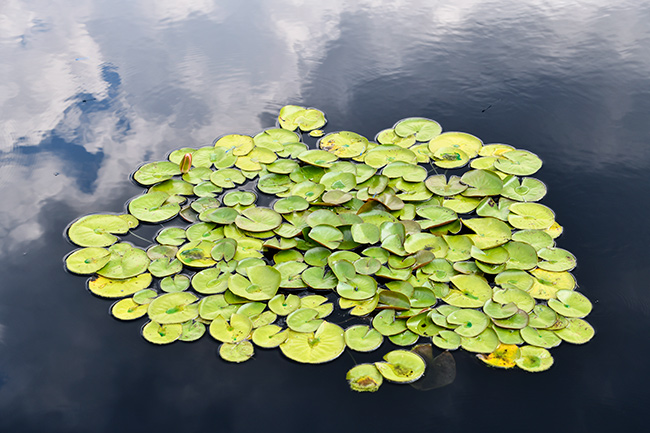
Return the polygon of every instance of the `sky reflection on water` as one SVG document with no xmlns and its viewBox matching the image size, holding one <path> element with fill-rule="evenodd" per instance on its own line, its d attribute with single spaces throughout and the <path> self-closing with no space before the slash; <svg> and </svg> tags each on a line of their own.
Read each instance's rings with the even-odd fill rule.
<svg viewBox="0 0 650 433">
<path fill-rule="evenodd" d="M 282 413 L 289 430 L 298 429 L 300 420 L 313 419 L 314 406 L 331 414 L 356 406 L 364 416 L 347 412 L 347 423 L 363 419 L 377 431 L 402 425 L 402 418 L 366 419 L 381 405 L 395 405 L 406 413 L 426 413 L 442 427 L 461 430 L 499 411 L 499 402 L 486 401 L 485 390 L 503 389 L 511 399 L 513 421 L 530 424 L 534 402 L 571 402 L 574 413 L 565 416 L 563 427 L 595 430 L 617 421 L 619 426 L 639 426 L 636 411 L 649 403 L 647 391 L 638 386 L 648 353 L 637 345 L 650 323 L 650 296 L 643 290 L 648 234 L 647 173 L 650 163 L 647 115 L 650 111 L 650 6 L 636 2 L 528 2 L 524 5 L 501 1 L 417 2 L 332 1 L 317 7 L 303 1 L 243 2 L 144 0 L 138 2 L 87 0 L 69 6 L 38 0 L 5 0 L 0 11 L 0 133 L 1 264 L 0 321 L 5 330 L 0 353 L 0 427 L 20 431 L 107 431 L 119 421 L 127 431 L 184 424 L 188 432 L 216 422 L 227 431 L 246 431 Z M 330 365 L 313 368 L 289 363 L 276 351 L 263 351 L 251 362 L 237 367 L 219 361 L 211 341 L 157 348 L 143 342 L 134 323 L 116 323 L 106 314 L 110 304 L 83 292 L 83 278 L 65 274 L 61 258 L 73 248 L 61 236 L 68 222 L 85 213 L 122 211 L 127 200 L 142 191 L 128 177 L 141 162 L 163 159 L 173 148 L 208 145 L 219 135 L 235 132 L 253 134 L 274 123 L 278 108 L 290 102 L 322 108 L 335 129 L 356 131 L 370 137 L 404 117 L 421 116 L 437 119 L 446 130 L 465 130 L 488 142 L 504 142 L 539 153 L 546 165 L 538 175 L 550 188 L 544 203 L 553 208 L 566 231 L 558 243 L 578 256 L 577 280 L 596 307 L 589 317 L 599 333 L 584 348 L 565 345 L 553 351 L 557 364 L 544 376 L 488 370 L 464 353 L 457 354 L 459 374 L 454 386 L 424 394 L 391 385 L 372 397 L 349 393 L 343 377 L 353 363 L 348 354 Z M 344 421 L 333 417 L 312 430 L 330 430 Z M 466 415 L 466 406 L 479 405 L 473 420 Z M 260 416 L 253 420 L 244 401 L 256 408 Z M 289 417 L 285 401 L 296 410 Z"/>
</svg>

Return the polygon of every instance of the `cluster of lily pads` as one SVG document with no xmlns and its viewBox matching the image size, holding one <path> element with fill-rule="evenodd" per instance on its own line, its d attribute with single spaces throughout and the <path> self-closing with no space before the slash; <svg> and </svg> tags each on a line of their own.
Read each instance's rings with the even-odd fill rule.
<svg viewBox="0 0 650 433">
<path fill-rule="evenodd" d="M 577 290 L 571 271 L 576 265 L 575 256 L 554 244 L 562 230 L 550 208 L 538 203 L 546 193 L 545 184 L 531 176 L 543 165 L 535 154 L 503 144 L 483 144 L 479 138 L 463 132 L 446 132 L 433 120 L 409 117 L 378 133 L 374 142 L 351 131 L 324 133 L 325 117 L 320 110 L 289 105 L 281 108 L 278 127 L 267 129 L 254 136 L 229 134 L 207 147 L 178 149 L 167 160 L 145 164 L 134 173 L 134 179 L 149 190 L 128 202 L 128 214 L 92 214 L 72 222 L 66 234 L 79 248 L 65 258 L 66 268 L 74 273 L 90 275 L 88 290 L 103 298 L 122 298 L 111 307 L 111 314 L 121 320 L 149 319 L 142 329 L 143 338 L 155 344 L 197 340 L 207 332 L 220 343 L 219 354 L 225 360 L 239 363 L 253 357 L 255 346 L 266 349 L 277 347 L 291 360 L 317 364 L 336 359 L 346 348 L 361 352 L 376 351 L 387 337 L 394 345 L 408 347 L 424 340 L 445 351 L 462 348 L 492 366 L 542 372 L 554 363 L 549 350 L 564 341 L 578 345 L 591 340 L 595 330 L 583 319 L 592 309 L 590 301 Z M 376 390 L 384 379 L 399 383 L 415 382 L 424 374 L 427 362 L 419 345 L 416 350 L 398 349 L 387 353 L 383 362 L 357 365 L 347 375 L 351 387 L 357 391 Z M 154 244 L 145 250 L 119 239 L 143 223 L 162 223 L 173 219 L 177 224 L 158 231 Z M 327 320 L 336 307 L 357 321 L 346 329 Z M 304 133 L 320 138 L 313 150 L 301 141 Z M 276 196 L 269 206 L 256 205 L 257 199 Z M 429 173 L 466 168 L 453 175 Z"/>
</svg>

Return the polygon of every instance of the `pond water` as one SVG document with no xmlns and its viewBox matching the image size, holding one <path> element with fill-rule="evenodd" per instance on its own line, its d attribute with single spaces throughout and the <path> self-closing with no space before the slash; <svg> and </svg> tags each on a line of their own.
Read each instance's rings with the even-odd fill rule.
<svg viewBox="0 0 650 433">
<path fill-rule="evenodd" d="M 63 5 L 43 0 L 5 0 L 0 7 L 0 233 L 3 242 L 0 251 L 0 431 L 30 432 L 179 431 L 216 430 L 242 433 L 262 428 L 278 431 L 392 431 L 399 428 L 448 431 L 516 429 L 570 431 L 640 430 L 649 401 L 647 367 L 650 294 L 647 288 L 648 188 L 650 161 L 650 4 L 642 2 L 498 1 L 332 1 L 320 4 L 295 0 L 273 1 L 81 0 Z M 112 301 L 98 299 L 84 290 L 85 278 L 65 273 L 62 259 L 73 247 L 62 234 L 74 218 L 94 212 L 122 212 L 128 199 L 143 192 L 128 176 L 143 162 L 164 159 L 169 151 L 185 146 L 199 147 L 226 133 L 254 134 L 274 124 L 278 110 L 287 103 L 319 107 L 336 129 L 356 131 L 370 138 L 403 117 L 420 116 L 438 120 L 446 131 L 468 131 L 488 143 L 507 143 L 539 154 L 545 165 L 537 175 L 549 188 L 543 203 L 552 208 L 565 230 L 557 244 L 578 256 L 578 266 L 573 272 L 583 293 L 595 304 L 589 317 L 597 336 L 583 347 L 564 344 L 552 351 L 556 365 L 541 374 L 489 369 L 468 352 L 456 351 L 457 377 L 452 386 L 421 393 L 408 386 L 386 385 L 372 395 L 352 393 L 343 377 L 355 363 L 380 358 L 345 354 L 328 365 L 314 366 L 290 363 L 278 350 L 258 351 L 253 360 L 236 366 L 219 360 L 213 339 L 155 347 L 139 336 L 141 323 L 117 322 L 107 313 Z"/>
</svg>

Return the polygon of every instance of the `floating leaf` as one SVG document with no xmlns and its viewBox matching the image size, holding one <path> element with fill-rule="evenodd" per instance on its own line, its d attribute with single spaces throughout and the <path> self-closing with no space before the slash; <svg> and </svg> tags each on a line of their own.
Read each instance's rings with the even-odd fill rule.
<svg viewBox="0 0 650 433">
<path fill-rule="evenodd" d="M 517 366 L 516 361 L 520 356 L 520 350 L 517 345 L 499 344 L 499 346 L 491 353 L 487 355 L 483 354 L 478 354 L 477 356 L 480 360 L 489 365 L 495 367 L 508 369 Z"/>
<path fill-rule="evenodd" d="M 369 141 L 364 137 L 351 131 L 342 131 L 340 132 L 330 133 L 321 138 L 318 143 L 320 149 L 322 149 L 334 154 L 341 158 L 352 158 L 362 155 L 365 151 Z"/>
<path fill-rule="evenodd" d="M 384 378 L 395 383 L 410 383 L 419 379 L 425 372 L 426 365 L 423 359 L 415 353 L 405 350 L 395 350 L 386 354 L 383 358 L 386 362 L 376 362 L 375 366 Z"/>
<path fill-rule="evenodd" d="M 383 377 L 374 364 L 358 364 L 347 372 L 346 378 L 352 390 L 359 392 L 373 392 L 377 391 L 383 382 Z"/>
<path fill-rule="evenodd" d="M 68 230 L 68 236 L 73 243 L 82 247 L 107 247 L 114 243 L 119 239 L 113 234 L 123 234 L 127 233 L 130 227 L 127 221 L 117 215 L 96 214 L 98 215 L 89 215 L 81 218 L 74 222 Z"/>
<path fill-rule="evenodd" d="M 176 292 L 161 295 L 148 304 L 148 314 L 151 321 L 161 324 L 181 323 L 198 317 L 198 299 L 194 294 L 187 292 Z"/>
<path fill-rule="evenodd" d="M 111 308 L 111 314 L 116 318 L 120 320 L 133 320 L 141 317 L 147 314 L 147 305 L 142 305 L 134 302 L 132 298 L 125 298 L 115 303 Z"/>
<path fill-rule="evenodd" d="M 368 352 L 373 351 L 380 347 L 383 342 L 383 335 L 374 329 L 364 325 L 355 325 L 345 330 L 344 337 L 346 345 L 353 350 L 361 352 Z"/>
<path fill-rule="evenodd" d="M 288 338 L 279 346 L 284 355 L 295 361 L 305 363 L 318 364 L 330 361 L 338 357 L 345 350 L 344 332 L 340 327 L 324 320 L 315 333 L 302 333 L 289 331 Z"/>
<path fill-rule="evenodd" d="M 69 271 L 79 274 L 92 274 L 105 266 L 111 260 L 111 254 L 109 250 L 102 248 L 90 247 L 76 250 L 65 259 L 66 266 Z"/>
<path fill-rule="evenodd" d="M 529 346 L 524 346 L 520 348 L 520 357 L 515 360 L 518 367 L 529 372 L 537 372 L 544 371 L 550 368 L 553 363 L 553 359 L 548 350 L 539 347 Z"/>
<path fill-rule="evenodd" d="M 142 336 L 148 341 L 154 344 L 169 344 L 179 339 L 183 332 L 183 328 L 181 324 L 161 324 L 151 321 L 142 328 Z"/>
</svg>

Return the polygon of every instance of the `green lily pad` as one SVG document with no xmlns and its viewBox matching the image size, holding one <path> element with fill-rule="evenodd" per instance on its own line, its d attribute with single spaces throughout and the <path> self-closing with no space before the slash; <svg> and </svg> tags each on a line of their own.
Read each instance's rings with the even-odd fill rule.
<svg viewBox="0 0 650 433">
<path fill-rule="evenodd" d="M 383 383 L 383 377 L 374 364 L 358 364 L 347 372 L 346 378 L 352 390 L 359 392 L 376 392 Z"/>
<path fill-rule="evenodd" d="M 576 281 L 572 274 L 568 272 L 554 272 L 537 268 L 529 272 L 534 278 L 533 286 L 527 292 L 536 299 L 548 299 L 555 298 L 558 290 L 573 290 L 576 286 Z"/>
<path fill-rule="evenodd" d="M 105 248 L 89 247 L 74 251 L 73 253 L 66 257 L 65 262 L 67 269 L 73 273 L 82 274 L 92 274 L 105 266 L 111 260 L 111 252 Z"/>
<path fill-rule="evenodd" d="M 535 280 L 531 275 L 524 271 L 518 270 L 507 270 L 496 275 L 495 279 L 495 283 L 500 286 L 505 287 L 514 287 L 524 291 L 528 291 L 533 285 Z"/>
<path fill-rule="evenodd" d="M 576 264 L 576 257 L 568 251 L 560 248 L 547 247 L 540 249 L 537 253 L 538 257 L 543 260 L 536 265 L 541 269 L 556 272 L 569 271 L 575 268 Z"/>
<path fill-rule="evenodd" d="M 195 241 L 189 242 L 181 247 L 176 254 L 177 259 L 187 266 L 201 268 L 210 267 L 217 263 L 212 259 L 211 252 L 215 245 L 215 243 L 208 241 L 201 240 L 199 241 Z"/>
<path fill-rule="evenodd" d="M 343 240 L 343 233 L 336 228 L 328 225 L 317 225 L 311 229 L 308 236 L 312 240 L 325 247 L 330 249 L 334 249 L 338 247 Z"/>
<path fill-rule="evenodd" d="M 523 150 L 512 150 L 501 154 L 500 156 L 495 162 L 494 166 L 499 170 L 505 173 L 518 176 L 530 176 L 539 170 L 542 166 L 542 162 L 539 157 L 531 152 Z"/>
<path fill-rule="evenodd" d="M 517 313 L 519 309 L 514 302 L 511 302 L 504 304 L 497 302 L 491 299 L 488 299 L 483 307 L 483 312 L 491 318 L 496 319 L 506 319 L 512 316 Z"/>
<path fill-rule="evenodd" d="M 351 131 L 342 131 L 340 132 L 330 133 L 321 138 L 318 143 L 319 148 L 334 154 L 341 158 L 352 158 L 362 155 L 365 151 L 368 145 L 368 140 L 364 137 Z"/>
<path fill-rule="evenodd" d="M 552 210 L 545 206 L 537 203 L 514 203 L 509 208 L 511 213 L 508 216 L 508 221 L 513 227 L 524 230 L 524 229 L 541 230 L 548 229 L 555 221 L 555 216 Z"/>
<path fill-rule="evenodd" d="M 218 268 L 208 268 L 197 273 L 192 277 L 191 284 L 194 290 L 202 294 L 208 295 L 222 293 L 228 288 L 228 279 L 230 275 L 229 273 L 222 273 Z"/>
<path fill-rule="evenodd" d="M 414 136 L 417 141 L 424 142 L 428 141 L 441 134 L 442 128 L 439 123 L 429 119 L 423 118 L 408 118 L 400 121 L 394 125 L 394 131 L 397 136 L 402 137 L 407 137 Z"/>
<path fill-rule="evenodd" d="M 496 333 L 498 337 L 501 344 L 508 345 L 520 345 L 524 343 L 524 341 L 521 337 L 519 329 L 510 329 L 502 328 L 494 324 L 493 323 L 492 328 Z"/>
<path fill-rule="evenodd" d="M 308 308 L 300 308 L 291 313 L 287 317 L 287 325 L 292 331 L 299 332 L 312 332 L 319 328 L 323 321 L 322 319 L 318 319 L 318 311 Z"/>
<path fill-rule="evenodd" d="M 219 353 L 220 357 L 226 361 L 236 363 L 240 363 L 246 361 L 252 357 L 254 353 L 254 348 L 252 344 L 249 340 L 244 340 L 237 343 L 224 343 L 220 345 L 219 349 Z"/>
<path fill-rule="evenodd" d="M 253 331 L 252 338 L 253 343 L 258 346 L 264 348 L 273 348 L 277 347 L 287 339 L 289 333 L 288 329 L 284 329 L 277 325 L 269 324 L 258 328 Z"/>
<path fill-rule="evenodd" d="M 451 148 L 462 151 L 469 159 L 476 157 L 483 144 L 481 140 L 474 136 L 466 133 L 458 132 L 447 132 L 434 137 L 429 143 L 429 150 L 435 154 L 439 149 L 446 148 Z"/>
<path fill-rule="evenodd" d="M 488 328 L 476 336 L 472 337 L 465 337 L 461 336 L 461 347 L 469 352 L 482 353 L 491 353 L 499 346 L 499 342 L 497 335 L 493 329 Z"/>
<path fill-rule="evenodd" d="M 297 143 L 301 140 L 297 133 L 280 128 L 269 128 L 254 136 L 253 139 L 255 145 L 259 147 L 263 147 L 272 151 L 277 152 L 282 151 L 285 147 L 286 144 L 293 143 Z"/>
<path fill-rule="evenodd" d="M 373 351 L 380 347 L 383 342 L 383 336 L 376 330 L 365 325 L 355 325 L 345 330 L 344 337 L 346 345 L 353 350 L 361 352 L 368 352 Z"/>
<path fill-rule="evenodd" d="M 299 297 L 293 294 L 286 295 L 278 294 L 271 299 L 268 303 L 269 309 L 276 314 L 280 316 L 286 316 L 299 308 L 301 304 Z"/>
<path fill-rule="evenodd" d="M 181 228 L 177 227 L 170 227 L 164 229 L 157 235 L 156 240 L 159 244 L 165 245 L 180 246 L 185 242 L 186 238 L 185 230 Z"/>
<path fill-rule="evenodd" d="M 488 217 L 486 218 L 482 218 L 462 219 L 462 223 L 476 233 L 475 235 L 470 235 L 470 238 L 476 247 L 483 250 L 501 245 L 510 240 L 512 236 L 511 230 L 507 224 L 495 218 Z"/>
<path fill-rule="evenodd" d="M 498 195 L 501 193 L 503 185 L 501 178 L 494 173 L 486 170 L 470 170 L 461 177 L 461 181 L 469 187 L 462 194 L 469 197 L 481 197 Z"/>
<path fill-rule="evenodd" d="M 481 201 L 476 209 L 476 213 L 480 216 L 485 217 L 493 217 L 503 221 L 507 221 L 508 216 L 510 212 L 509 207 L 513 202 L 510 200 L 502 198 L 498 200 L 498 204 L 492 197 L 484 197 Z"/>
<path fill-rule="evenodd" d="M 495 287 L 492 299 L 497 302 L 503 304 L 514 303 L 520 309 L 527 313 L 533 310 L 536 301 L 525 291 L 515 288 L 508 288 L 500 289 Z"/>
<path fill-rule="evenodd" d="M 485 330 L 490 322 L 489 318 L 485 314 L 480 311 L 471 309 L 460 309 L 449 314 L 446 319 L 448 324 L 453 325 L 460 325 L 454 328 L 455 332 L 464 337 L 476 337 Z"/>
<path fill-rule="evenodd" d="M 298 106 L 289 105 L 283 107 L 281 110 L 278 118 L 280 126 L 285 129 L 292 131 L 298 128 L 303 131 L 311 131 L 322 127 L 325 125 L 326 121 L 324 113 L 319 110 L 312 108 L 306 108 Z"/>
<path fill-rule="evenodd" d="M 556 299 L 549 299 L 548 306 L 558 313 L 566 317 L 573 318 L 581 318 L 586 316 L 592 311 L 592 304 L 585 296 L 572 290 L 558 290 L 556 293 Z"/>
<path fill-rule="evenodd" d="M 127 221 L 117 215 L 96 214 L 98 215 L 89 215 L 79 219 L 72 224 L 68 230 L 68 236 L 72 242 L 81 247 L 106 247 L 115 243 L 119 239 L 113 234 L 124 234 L 128 232 L 130 227 Z"/>
<path fill-rule="evenodd" d="M 406 324 L 406 320 L 402 319 L 395 319 L 395 311 L 391 309 L 387 309 L 382 311 L 376 315 L 372 322 L 374 328 L 380 333 L 385 336 L 397 335 L 407 329 Z"/>
<path fill-rule="evenodd" d="M 111 308 L 111 314 L 117 319 L 126 321 L 130 320 L 134 320 L 143 316 L 147 313 L 147 305 L 137 304 L 139 303 L 134 302 L 132 298 L 125 298 L 113 304 Z"/>
<path fill-rule="evenodd" d="M 162 222 L 170 219 L 176 216 L 180 211 L 180 206 L 176 203 L 168 201 L 172 196 L 164 192 L 160 191 L 145 194 L 132 200 L 128 206 L 129 212 L 140 221 L 153 222 Z"/>
<path fill-rule="evenodd" d="M 377 292 L 377 283 L 375 279 L 366 275 L 355 275 L 355 276 L 342 282 L 340 278 L 336 288 L 337 293 L 343 298 L 355 300 L 362 300 L 370 298 Z M 342 263 L 340 261 L 336 263 Z"/>
<path fill-rule="evenodd" d="M 230 320 L 227 320 L 221 316 L 217 316 L 211 323 L 209 329 L 210 335 L 217 340 L 224 343 L 238 343 L 247 339 L 252 329 L 252 323 L 249 317 L 243 314 L 234 313 L 230 316 Z"/>
<path fill-rule="evenodd" d="M 330 361 L 338 357 L 345 350 L 344 331 L 337 325 L 324 321 L 314 333 L 302 333 L 290 331 L 288 337 L 280 346 L 282 353 L 289 358 L 295 361 L 303 363 L 319 364 Z"/>
<path fill-rule="evenodd" d="M 150 261 L 145 251 L 125 243 L 121 243 L 113 245 L 109 248 L 110 258 L 108 262 L 100 269 L 95 272 L 101 276 L 112 279 L 127 279 L 146 272 L 149 265 Z"/>
<path fill-rule="evenodd" d="M 137 303 L 142 305 L 149 304 L 152 300 L 158 296 L 158 294 L 155 290 L 151 289 L 144 289 L 137 292 L 133 294 L 133 301 Z"/>
<path fill-rule="evenodd" d="M 172 178 L 173 176 L 181 174 L 179 165 L 168 161 L 161 161 L 146 164 L 141 167 L 134 173 L 133 178 L 142 185 L 149 186 Z"/>
<path fill-rule="evenodd" d="M 229 320 L 232 314 L 237 313 L 238 306 L 227 303 L 224 295 L 218 294 L 204 297 L 200 300 L 198 305 L 200 317 L 205 320 L 210 321 L 214 320 L 218 316 L 220 316 L 227 320 Z"/>
<path fill-rule="evenodd" d="M 562 341 L 556 333 L 552 331 L 542 329 L 538 329 L 528 326 L 520 330 L 521 336 L 526 343 L 532 346 L 541 347 L 549 349 L 558 346 Z"/>
<path fill-rule="evenodd" d="M 435 324 L 429 316 L 427 312 L 422 312 L 424 313 L 417 314 L 409 318 L 406 323 L 408 329 L 412 332 L 420 336 L 428 337 L 432 337 L 439 334 L 444 328 L 441 327 Z"/>
<path fill-rule="evenodd" d="M 549 351 L 541 347 L 527 346 L 520 347 L 520 357 L 515 360 L 518 367 L 526 371 L 533 372 L 539 372 L 547 370 L 553 365 L 553 359 Z"/>
<path fill-rule="evenodd" d="M 275 229 L 282 223 L 282 216 L 273 210 L 266 208 L 253 207 L 245 210 L 234 220 L 238 228 L 252 232 L 262 232 Z"/>
<path fill-rule="evenodd" d="M 595 334 L 595 330 L 589 323 L 582 319 L 578 318 L 567 318 L 567 326 L 561 329 L 553 331 L 563 340 L 573 344 L 583 344 L 592 339 Z"/>
<path fill-rule="evenodd" d="M 190 280 L 188 276 L 182 275 L 176 275 L 173 277 L 168 276 L 164 278 L 160 281 L 160 286 L 161 290 L 168 293 L 179 292 L 186 290 L 190 285 Z"/>
<path fill-rule="evenodd" d="M 148 341 L 154 344 L 158 344 L 158 345 L 171 343 L 179 339 L 183 332 L 183 328 L 181 324 L 173 323 L 175 324 L 161 324 L 151 321 L 142 328 L 142 336 Z"/>
<path fill-rule="evenodd" d="M 445 175 L 441 174 L 442 175 L 434 175 L 427 178 L 425 182 L 426 187 L 432 192 L 437 195 L 447 197 L 459 194 L 465 191 L 468 187 L 468 185 L 461 183 L 461 179 L 457 176 L 451 176 L 448 182 Z"/>
<path fill-rule="evenodd" d="M 516 313 L 509 317 L 504 319 L 493 319 L 494 324 L 501 328 L 508 329 L 514 329 L 519 330 L 525 328 L 529 323 L 529 316 L 524 310 L 518 309 Z"/>
<path fill-rule="evenodd" d="M 182 323 L 194 319 L 198 316 L 198 298 L 191 293 L 185 292 L 176 292 L 161 295 L 148 304 L 148 314 L 151 321 L 161 324 Z"/>
<path fill-rule="evenodd" d="M 148 287 L 152 280 L 152 275 L 148 273 L 144 273 L 134 277 L 123 279 L 113 279 L 100 276 L 96 278 L 89 280 L 88 285 L 88 289 L 95 295 L 106 298 L 119 298 L 133 295 L 135 293 Z"/>
<path fill-rule="evenodd" d="M 386 354 L 383 358 L 386 362 L 376 362 L 375 366 L 386 380 L 396 383 L 410 383 L 419 379 L 425 372 L 426 365 L 423 359 L 415 353 L 405 350 L 395 350 Z"/>
<path fill-rule="evenodd" d="M 535 202 L 541 200 L 546 195 L 547 189 L 544 183 L 536 179 L 527 177 L 522 179 L 521 182 L 514 176 L 509 176 L 504 179 L 503 185 L 502 196 L 513 200 L 527 202 Z"/>
<path fill-rule="evenodd" d="M 182 333 L 178 340 L 188 342 L 199 340 L 206 332 L 206 327 L 203 323 L 192 320 L 182 323 Z"/>
<path fill-rule="evenodd" d="M 305 210 L 309 208 L 309 202 L 302 197 L 294 196 L 288 196 L 290 197 L 283 198 L 274 203 L 273 208 L 278 214 L 283 214 Z"/>
<path fill-rule="evenodd" d="M 332 272 L 326 270 L 322 267 L 312 267 L 305 270 L 301 275 L 302 280 L 311 288 L 319 290 L 332 289 L 337 286 L 338 281 Z"/>
<path fill-rule="evenodd" d="M 432 337 L 432 341 L 434 345 L 444 350 L 455 350 L 459 347 L 461 343 L 461 339 L 460 335 L 452 331 L 442 330 L 436 335 Z"/>
<path fill-rule="evenodd" d="M 451 281 L 454 287 L 447 296 L 443 297 L 443 300 L 450 305 L 463 308 L 475 308 L 482 307 L 488 299 L 492 298 L 492 290 L 485 279 L 477 275 L 461 275 L 451 276 Z"/>
<path fill-rule="evenodd" d="M 451 169 L 460 168 L 466 165 L 471 159 L 464 151 L 458 148 L 450 147 L 441 147 L 432 152 L 433 162 L 436 166 L 446 169 Z"/>
</svg>

